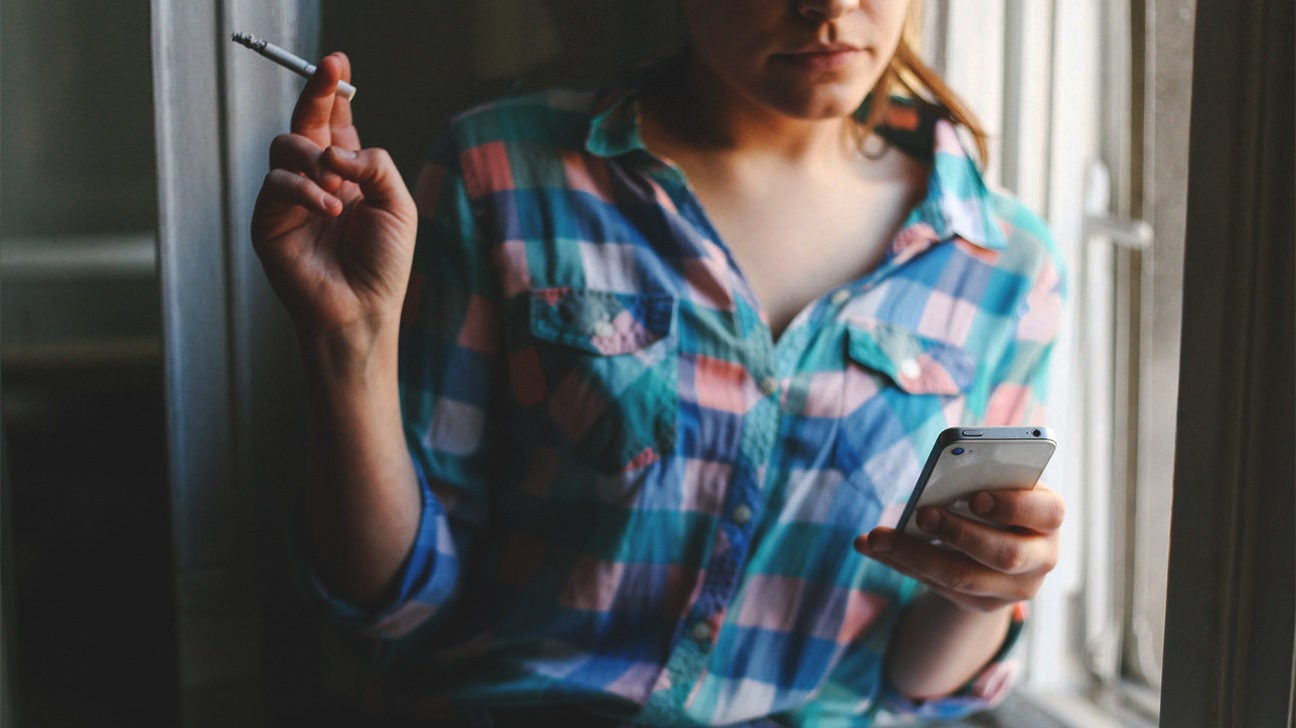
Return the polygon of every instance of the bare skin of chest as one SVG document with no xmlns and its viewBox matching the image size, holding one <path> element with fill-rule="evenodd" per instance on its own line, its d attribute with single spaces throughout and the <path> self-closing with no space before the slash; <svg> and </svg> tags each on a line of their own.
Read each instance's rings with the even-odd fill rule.
<svg viewBox="0 0 1296 728">
<path fill-rule="evenodd" d="M 925 190 L 926 170 L 896 150 L 888 150 L 880 159 L 863 161 L 859 166 L 837 170 L 810 169 L 782 170 L 704 167 L 681 162 L 712 223 L 740 266 L 767 314 L 776 338 L 803 308 L 829 290 L 859 278 L 878 265 L 895 233 Z"/>
</svg>

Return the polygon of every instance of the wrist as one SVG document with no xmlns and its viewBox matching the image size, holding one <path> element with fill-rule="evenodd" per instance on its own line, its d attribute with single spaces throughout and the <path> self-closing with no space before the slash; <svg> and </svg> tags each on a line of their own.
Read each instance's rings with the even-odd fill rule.
<svg viewBox="0 0 1296 728">
<path fill-rule="evenodd" d="M 897 690 L 910 700 L 919 701 L 939 698 L 951 694 L 979 673 L 1002 647 L 1010 629 L 1013 610 L 1012 605 L 988 611 L 966 608 L 930 590 L 917 596 L 905 611 L 888 651 L 887 669 Z"/>
<path fill-rule="evenodd" d="M 942 612 L 954 618 L 986 624 L 993 623 L 1001 619 L 1007 622 L 1013 610 L 1015 603 L 1010 602 L 994 608 L 980 608 L 960 603 L 932 590 L 923 590 L 915 600 L 924 603 L 926 609 Z"/>
<path fill-rule="evenodd" d="M 367 382 L 388 376 L 395 377 L 398 354 L 399 328 L 395 325 L 358 325 L 324 330 L 298 331 L 298 345 L 309 377 L 317 384 L 332 382 Z"/>
</svg>

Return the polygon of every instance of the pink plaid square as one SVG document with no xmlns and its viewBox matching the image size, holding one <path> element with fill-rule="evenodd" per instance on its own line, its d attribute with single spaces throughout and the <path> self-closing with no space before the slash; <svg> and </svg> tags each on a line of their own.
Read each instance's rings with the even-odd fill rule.
<svg viewBox="0 0 1296 728">
<path fill-rule="evenodd" d="M 504 142 L 497 141 L 486 143 L 464 150 L 461 155 L 465 186 L 470 199 L 479 199 L 493 192 L 512 190 L 515 186 L 507 151 L 508 147 Z"/>
<path fill-rule="evenodd" d="M 742 415 L 759 397 L 749 372 L 740 364 L 702 355 L 698 355 L 694 360 L 694 380 L 696 401 L 700 406 Z"/>
</svg>

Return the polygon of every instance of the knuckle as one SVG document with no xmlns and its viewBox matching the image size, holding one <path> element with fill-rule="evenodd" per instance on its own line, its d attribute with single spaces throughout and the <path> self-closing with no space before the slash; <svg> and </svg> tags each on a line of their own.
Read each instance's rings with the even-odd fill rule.
<svg viewBox="0 0 1296 728">
<path fill-rule="evenodd" d="M 1000 505 L 999 514 L 1006 523 L 1015 524 L 1019 522 L 1023 514 L 1023 505 L 1021 499 L 1014 497 L 1003 497 L 995 499 Z"/>
<path fill-rule="evenodd" d="M 976 580 L 970 573 L 960 571 L 945 575 L 945 581 L 946 587 L 951 590 L 960 593 L 969 593 L 973 592 L 976 586 Z"/>
<path fill-rule="evenodd" d="M 1009 573 L 1017 573 L 1023 570 L 1027 564 L 1027 556 L 1024 549 L 1014 542 L 1008 542 L 1000 548 L 995 558 L 995 565 L 1002 571 Z"/>
<path fill-rule="evenodd" d="M 1055 495 L 1045 520 L 1051 529 L 1056 529 L 1060 527 L 1064 521 L 1066 513 L 1066 505 L 1064 500 L 1059 496 Z"/>
<path fill-rule="evenodd" d="M 312 147 L 311 143 L 303 137 L 294 133 L 283 133 L 275 137 L 271 143 L 269 153 L 271 167 L 280 167 L 294 169 L 306 169 L 313 168 L 317 163 L 317 159 L 313 156 L 312 151 L 318 152 L 318 148 Z"/>
<path fill-rule="evenodd" d="M 269 158 L 272 166 L 279 166 L 287 155 L 293 144 L 292 134 L 287 133 L 283 133 L 274 137 L 271 142 L 269 149 Z"/>
<path fill-rule="evenodd" d="M 947 513 L 942 513 L 939 528 L 935 530 L 933 535 L 937 536 L 940 540 L 948 544 L 960 547 L 966 546 L 967 536 L 965 530 L 962 528 L 958 518 Z"/>
<path fill-rule="evenodd" d="M 266 175 L 264 179 L 263 184 L 268 192 L 275 193 L 282 195 L 283 191 L 290 186 L 292 182 L 291 175 L 284 170 L 275 168 L 270 170 Z"/>
<path fill-rule="evenodd" d="M 1052 571 L 1057 566 L 1058 556 L 1056 552 L 1052 551 L 1045 556 L 1041 564 L 1040 571 L 1042 573 L 1047 573 Z"/>
</svg>

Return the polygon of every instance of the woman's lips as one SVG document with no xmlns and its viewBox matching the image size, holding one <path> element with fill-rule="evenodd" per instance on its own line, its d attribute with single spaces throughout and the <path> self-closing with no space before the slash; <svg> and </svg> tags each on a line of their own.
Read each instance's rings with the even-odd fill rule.
<svg viewBox="0 0 1296 728">
<path fill-rule="evenodd" d="M 852 48 L 840 48 L 781 54 L 777 57 L 796 66 L 815 71 L 832 71 L 844 68 L 851 64 L 862 51 Z"/>
</svg>

